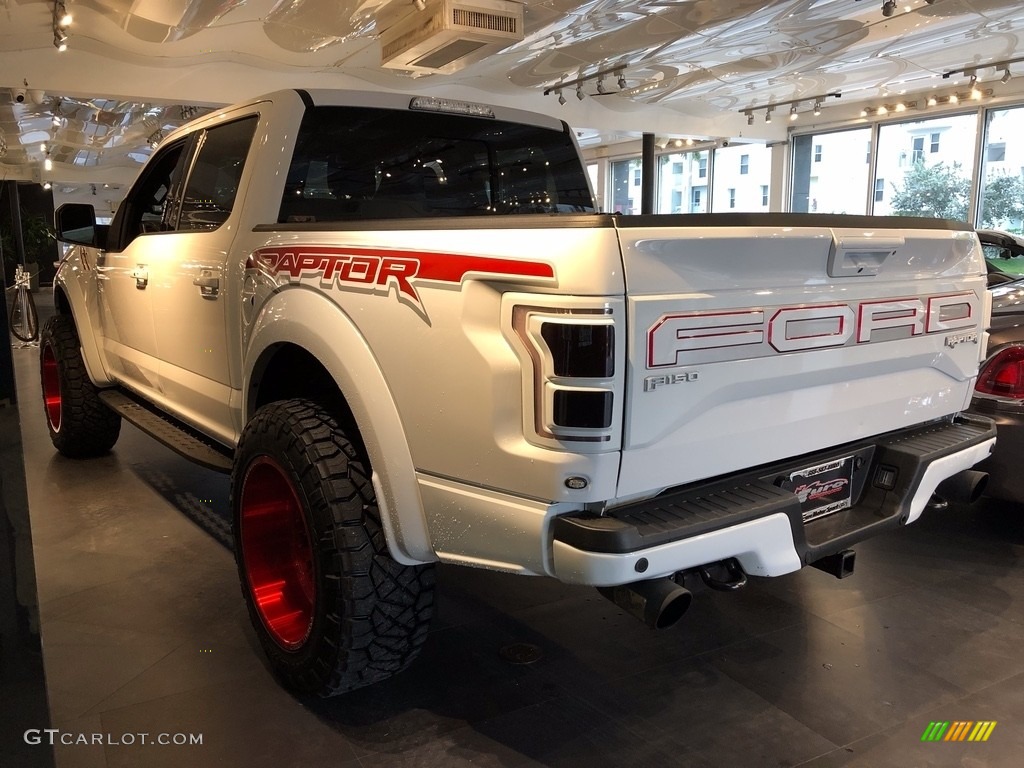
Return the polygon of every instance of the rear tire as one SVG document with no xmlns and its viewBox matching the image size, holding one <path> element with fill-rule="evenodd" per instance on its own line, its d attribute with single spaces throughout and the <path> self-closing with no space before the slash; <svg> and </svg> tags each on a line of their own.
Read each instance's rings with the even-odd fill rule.
<svg viewBox="0 0 1024 768">
<path fill-rule="evenodd" d="M 62 454 L 71 458 L 86 458 L 106 454 L 118 440 L 121 424 L 121 417 L 105 406 L 99 398 L 97 389 L 89 379 L 81 353 L 80 342 L 73 319 L 67 315 L 55 315 L 49 319 L 43 327 L 40 339 L 40 368 L 43 402 L 50 438 L 55 448 Z"/>
<path fill-rule="evenodd" d="M 255 631 L 275 673 L 293 690 L 324 696 L 339 694 L 386 679 L 408 666 L 418 654 L 426 638 L 433 609 L 434 574 L 432 565 L 406 566 L 396 563 L 388 551 L 367 463 L 331 415 L 317 403 L 297 399 L 272 403 L 260 409 L 242 432 L 232 473 L 231 494 L 236 558 L 244 596 Z"/>
</svg>

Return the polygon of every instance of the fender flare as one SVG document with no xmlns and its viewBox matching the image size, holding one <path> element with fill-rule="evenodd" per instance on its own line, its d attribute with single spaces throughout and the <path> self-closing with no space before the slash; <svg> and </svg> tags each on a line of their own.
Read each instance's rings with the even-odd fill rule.
<svg viewBox="0 0 1024 768">
<path fill-rule="evenodd" d="M 85 267 L 81 257 L 81 248 L 75 247 L 70 255 L 62 261 L 54 278 L 53 288 L 55 303 L 59 307 L 56 294 L 61 291 L 66 299 L 79 337 L 84 364 L 92 383 L 98 387 L 112 386 L 117 383 L 109 375 L 105 366 L 100 341 L 100 334 L 97 329 L 101 328 L 101 323 L 98 293 L 95 286 L 96 276 L 94 271 Z M 88 282 L 93 283 L 90 290 Z"/>
<path fill-rule="evenodd" d="M 243 399 L 242 407 L 245 420 L 251 418 L 251 382 L 257 364 L 270 347 L 280 344 L 291 344 L 300 347 L 319 361 L 328 372 L 348 404 L 368 453 L 373 471 L 372 480 L 378 499 L 382 525 L 391 554 L 401 564 L 414 565 L 438 560 L 431 546 L 414 466 L 400 415 L 383 373 L 370 347 L 348 314 L 320 292 L 301 288 L 290 288 L 278 292 L 263 305 L 254 321 L 245 352 Z"/>
</svg>

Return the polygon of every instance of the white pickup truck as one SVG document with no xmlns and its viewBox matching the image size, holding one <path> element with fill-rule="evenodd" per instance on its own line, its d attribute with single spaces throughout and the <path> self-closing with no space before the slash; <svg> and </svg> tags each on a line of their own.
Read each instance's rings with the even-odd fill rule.
<svg viewBox="0 0 1024 768">
<path fill-rule="evenodd" d="M 690 603 L 687 581 L 732 589 L 750 575 L 778 576 L 812 563 L 841 577 L 853 570 L 852 543 L 916 520 L 935 492 L 958 497 L 976 494 L 984 477 L 965 471 L 991 452 L 993 423 L 964 415 L 985 345 L 989 306 L 982 253 L 972 230 L 947 221 L 783 214 L 630 217 L 598 214 L 571 129 L 551 117 L 442 99 L 293 89 L 218 111 L 168 136 L 141 172 L 109 227 L 97 224 L 91 206 L 65 205 L 55 214 L 59 238 L 75 246 L 61 264 L 54 287 L 57 315 L 44 327 L 40 373 L 50 434 L 58 451 L 77 458 L 105 453 L 116 443 L 122 416 L 199 463 L 230 472 L 236 558 L 253 625 L 278 675 L 294 689 L 328 696 L 381 680 L 408 665 L 424 642 L 433 605 L 433 563 L 440 561 L 592 585 L 655 628 L 673 623 Z"/>
</svg>

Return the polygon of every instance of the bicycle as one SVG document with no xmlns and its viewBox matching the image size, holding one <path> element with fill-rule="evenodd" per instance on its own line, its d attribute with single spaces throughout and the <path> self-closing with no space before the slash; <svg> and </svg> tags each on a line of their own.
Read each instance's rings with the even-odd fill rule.
<svg viewBox="0 0 1024 768">
<path fill-rule="evenodd" d="M 14 280 L 14 285 L 10 290 L 16 291 L 9 318 L 11 331 L 15 338 L 27 345 L 38 343 L 39 338 L 38 315 L 35 303 L 30 288 L 30 274 L 20 264 L 16 269 Z"/>
</svg>

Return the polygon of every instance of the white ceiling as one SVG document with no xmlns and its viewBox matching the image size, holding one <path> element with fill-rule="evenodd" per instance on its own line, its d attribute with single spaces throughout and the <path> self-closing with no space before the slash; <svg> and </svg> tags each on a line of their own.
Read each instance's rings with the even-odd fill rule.
<svg viewBox="0 0 1024 768">
<path fill-rule="evenodd" d="M 892 18 L 882 16 L 880 0 L 523 0 L 526 39 L 454 74 L 417 76 L 382 68 L 378 34 L 393 22 L 417 11 L 410 0 L 65 0 L 73 19 L 66 53 L 53 47 L 53 3 L 42 0 L 0 0 L 0 129 L 8 151 L 0 160 L 0 178 L 49 179 L 68 190 L 76 186 L 113 205 L 148 153 L 147 139 L 180 123 L 197 108 L 225 104 L 284 87 L 379 89 L 449 95 L 556 114 L 581 131 L 586 143 L 615 141 L 650 131 L 662 136 L 780 139 L 786 135 L 786 121 L 748 123 L 739 110 L 839 91 L 842 98 L 828 100 L 821 121 L 843 115 L 859 103 L 952 86 L 963 78 L 942 79 L 942 72 L 979 65 L 978 78 L 999 94 L 1023 90 L 1024 62 L 1010 68 L 1021 75 L 1004 86 L 997 71 L 982 65 L 1023 55 L 1024 3 L 1015 0 L 902 0 Z M 627 86 L 620 93 L 614 77 L 606 83 L 612 94 L 597 96 L 594 80 L 583 86 L 589 97 L 579 102 L 570 88 L 564 107 L 544 89 L 609 68 L 622 68 Z M 8 91 L 28 82 L 27 102 L 14 104 Z M 53 171 L 42 171 L 41 140 L 48 140 Z"/>
</svg>

